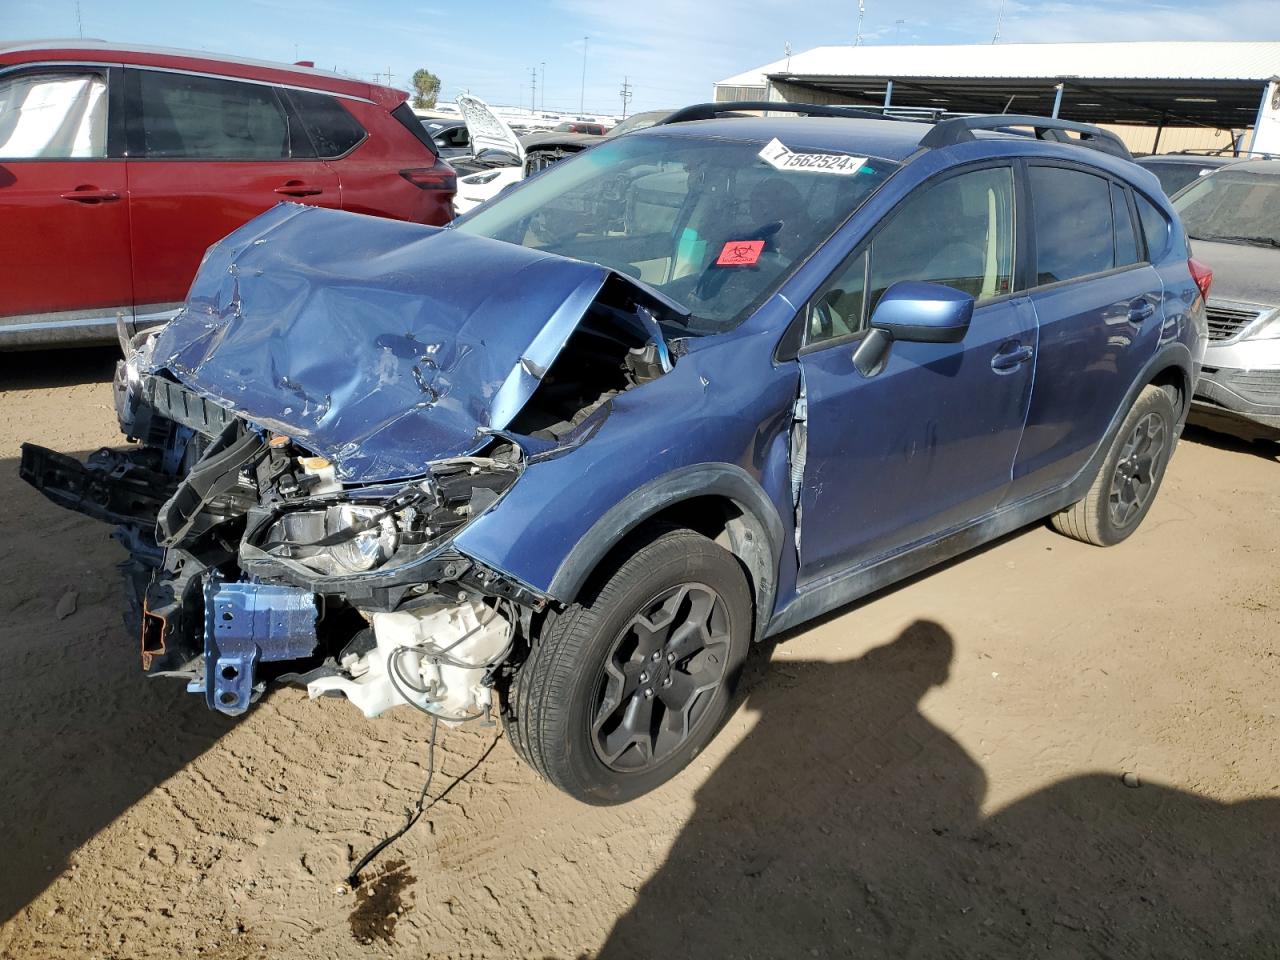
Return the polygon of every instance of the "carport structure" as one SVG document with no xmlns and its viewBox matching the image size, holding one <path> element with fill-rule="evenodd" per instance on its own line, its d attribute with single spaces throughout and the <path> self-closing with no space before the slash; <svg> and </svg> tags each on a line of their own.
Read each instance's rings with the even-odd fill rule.
<svg viewBox="0 0 1280 960">
<path fill-rule="evenodd" d="M 1156 127 L 1156 153 L 1161 129 L 1169 126 L 1232 130 L 1256 129 L 1255 142 L 1245 139 L 1245 148 L 1280 150 L 1268 128 L 1274 123 L 1280 138 L 1280 42 L 1129 42 L 956 45 L 849 45 L 816 47 L 716 83 L 715 100 L 764 99 L 791 102 L 840 103 L 976 113 L 1049 114 L 1083 122 Z"/>
</svg>

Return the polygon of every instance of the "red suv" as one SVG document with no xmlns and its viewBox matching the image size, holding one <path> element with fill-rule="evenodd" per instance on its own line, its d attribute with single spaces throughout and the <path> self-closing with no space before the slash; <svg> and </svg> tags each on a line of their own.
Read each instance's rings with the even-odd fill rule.
<svg viewBox="0 0 1280 960">
<path fill-rule="evenodd" d="M 224 58 L 193 52 L 118 47 L 91 40 L 0 45 L 0 348 L 114 341 L 119 317 L 127 334 L 172 315 L 183 299 L 206 247 L 281 200 L 299 202 L 437 225 L 450 221 L 456 177 L 406 103 L 406 93 L 305 67 Z"/>
</svg>

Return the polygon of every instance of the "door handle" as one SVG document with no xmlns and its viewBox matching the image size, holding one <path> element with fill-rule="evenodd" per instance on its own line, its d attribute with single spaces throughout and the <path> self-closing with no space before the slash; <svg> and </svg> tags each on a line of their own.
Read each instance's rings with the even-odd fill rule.
<svg viewBox="0 0 1280 960">
<path fill-rule="evenodd" d="M 992 369 L 998 373 L 1008 373 L 1030 360 L 1034 354 L 1033 348 L 1027 345 L 1023 345 L 1011 350 L 998 352 L 992 359 L 990 364 Z"/>
<path fill-rule="evenodd" d="M 85 204 L 95 204 L 118 201 L 120 197 L 119 193 L 90 186 L 80 186 L 74 190 L 59 194 L 62 199 L 68 200 Z"/>
<path fill-rule="evenodd" d="M 1149 301 L 1145 299 L 1141 299 L 1130 304 L 1128 315 L 1130 322 L 1137 324 L 1141 323 L 1150 317 L 1155 313 L 1155 306 Z"/>
<path fill-rule="evenodd" d="M 273 189 L 275 193 L 290 196 L 300 197 L 317 195 L 323 192 L 322 188 L 316 187 L 299 180 L 291 180 Z"/>
</svg>

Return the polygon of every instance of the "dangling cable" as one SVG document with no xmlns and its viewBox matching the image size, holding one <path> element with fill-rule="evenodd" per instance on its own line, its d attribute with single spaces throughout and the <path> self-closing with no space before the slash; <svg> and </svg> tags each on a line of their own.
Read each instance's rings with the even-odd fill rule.
<svg viewBox="0 0 1280 960">
<path fill-rule="evenodd" d="M 501 738 L 501 731 L 494 739 L 475 762 L 429 803 L 425 801 L 435 773 L 435 761 L 434 757 L 438 730 L 438 718 L 433 716 L 428 752 L 427 776 L 413 808 L 408 811 L 405 823 L 396 831 L 383 839 L 364 855 L 347 876 L 346 884 L 352 891 L 360 886 L 359 875 L 363 869 L 393 843 L 406 833 L 416 824 L 423 814 L 445 798 L 456 786 L 468 777 L 486 760 Z"/>
</svg>

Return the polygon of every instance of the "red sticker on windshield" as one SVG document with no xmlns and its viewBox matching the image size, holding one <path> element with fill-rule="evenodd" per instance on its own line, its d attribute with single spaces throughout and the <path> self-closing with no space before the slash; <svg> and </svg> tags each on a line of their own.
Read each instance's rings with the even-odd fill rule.
<svg viewBox="0 0 1280 960">
<path fill-rule="evenodd" d="M 749 241 L 729 241 L 725 243 L 716 262 L 717 266 L 751 266 L 757 263 L 763 251 L 765 240 L 751 240 Z"/>
</svg>

